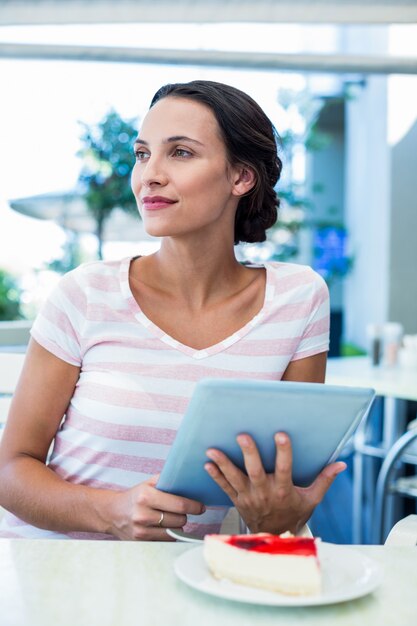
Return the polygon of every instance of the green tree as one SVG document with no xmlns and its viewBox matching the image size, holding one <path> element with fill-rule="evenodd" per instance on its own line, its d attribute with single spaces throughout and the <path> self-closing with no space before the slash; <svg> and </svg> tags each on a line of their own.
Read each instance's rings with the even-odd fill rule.
<svg viewBox="0 0 417 626">
<path fill-rule="evenodd" d="M 66 273 L 77 267 L 82 263 L 89 259 L 85 258 L 81 248 L 78 234 L 68 230 L 66 232 L 66 239 L 61 248 L 61 256 L 50 261 L 45 264 L 46 269 L 62 274 Z"/>
<path fill-rule="evenodd" d="M 133 142 L 137 135 L 137 131 L 132 120 L 123 120 L 115 110 L 111 109 L 98 124 L 90 125 L 80 122 L 82 126 L 81 142 L 82 146 L 78 154 L 83 160 L 83 166 L 79 177 L 79 181 L 84 189 L 84 197 L 88 207 L 96 221 L 96 233 L 98 240 L 98 256 L 102 259 L 102 247 L 105 222 L 116 207 L 129 212 L 135 213 L 137 209 L 135 200 L 130 188 L 130 176 L 135 160 L 133 152 Z"/>
<path fill-rule="evenodd" d="M 0 270 L 0 320 L 5 321 L 15 320 L 23 318 L 20 308 L 20 299 L 21 291 L 17 281 L 13 276 L 4 270 Z"/>
<path fill-rule="evenodd" d="M 314 185 L 314 198 L 307 197 L 305 183 L 295 175 L 295 164 L 297 156 L 310 154 L 326 149 L 333 140 L 331 133 L 325 131 L 320 123 L 320 117 L 326 108 L 335 104 L 344 104 L 349 95 L 345 94 L 332 98 L 331 103 L 325 98 L 313 96 L 308 90 L 298 91 L 279 89 L 278 97 L 284 129 L 280 131 L 280 155 L 284 163 L 283 176 L 278 184 L 277 191 L 280 201 L 278 220 L 268 233 L 266 242 L 258 247 L 259 252 L 249 249 L 250 260 L 261 261 L 266 259 L 280 261 L 296 260 L 301 250 L 301 236 L 307 232 L 311 232 L 312 258 L 314 264 L 329 284 L 335 279 L 343 278 L 352 268 L 353 259 L 340 253 L 347 240 L 347 231 L 343 224 L 337 219 L 338 211 L 337 207 L 327 207 L 327 220 L 319 219 L 316 212 L 318 196 L 325 189 L 322 183 Z"/>
<path fill-rule="evenodd" d="M 300 91 L 281 88 L 278 92 L 278 101 L 287 119 L 288 126 L 280 133 L 280 145 L 282 152 L 284 164 L 284 177 L 278 186 L 278 192 L 281 202 L 278 222 L 271 230 L 271 235 L 275 245 L 273 260 L 285 261 L 298 255 L 298 234 L 302 228 L 314 228 L 314 205 L 310 198 L 306 198 L 304 182 L 295 181 L 294 172 L 294 158 L 301 147 L 306 152 L 316 152 L 326 147 L 331 141 L 331 137 L 318 128 L 317 122 L 325 102 L 322 98 L 314 97 L 307 89 Z"/>
</svg>

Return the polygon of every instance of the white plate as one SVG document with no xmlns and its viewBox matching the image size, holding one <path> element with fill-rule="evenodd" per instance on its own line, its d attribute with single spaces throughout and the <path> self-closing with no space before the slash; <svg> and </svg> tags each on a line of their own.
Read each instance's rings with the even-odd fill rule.
<svg viewBox="0 0 417 626">
<path fill-rule="evenodd" d="M 182 530 L 176 529 L 167 528 L 166 531 L 167 534 L 178 541 L 191 543 L 202 544 L 204 539 L 199 538 L 192 534 L 183 532 Z"/>
<path fill-rule="evenodd" d="M 217 580 L 211 575 L 203 558 L 203 547 L 194 548 L 182 554 L 175 562 L 175 573 L 186 584 L 202 592 L 224 598 L 247 603 L 282 606 L 307 606 L 339 603 L 361 597 L 375 590 L 382 581 L 382 570 L 378 563 L 353 548 L 332 544 L 320 543 L 319 548 L 319 557 L 321 565 L 323 580 L 323 589 L 321 594 L 316 596 L 289 596 L 239 585 L 226 580 Z"/>
</svg>

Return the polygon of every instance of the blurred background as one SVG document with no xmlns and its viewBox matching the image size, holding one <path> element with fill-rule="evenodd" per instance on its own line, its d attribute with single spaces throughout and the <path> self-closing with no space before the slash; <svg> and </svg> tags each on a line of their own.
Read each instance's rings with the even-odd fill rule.
<svg viewBox="0 0 417 626">
<path fill-rule="evenodd" d="M 366 324 L 398 320 L 408 334 L 417 332 L 416 230 L 417 226 L 417 31 L 415 2 L 298 1 L 176 1 L 132 2 L 19 0 L 0 4 L 0 318 L 32 318 L 60 273 L 97 256 L 108 258 L 152 251 L 159 245 L 142 230 L 129 188 L 131 141 L 155 91 L 163 83 L 203 78 L 227 82 L 250 93 L 272 118 L 282 139 L 284 175 L 277 190 L 282 199 L 281 219 L 264 245 L 242 245 L 237 254 L 246 259 L 280 259 L 310 264 L 323 274 L 330 287 L 332 306 L 332 354 L 357 354 L 367 348 Z"/>
</svg>

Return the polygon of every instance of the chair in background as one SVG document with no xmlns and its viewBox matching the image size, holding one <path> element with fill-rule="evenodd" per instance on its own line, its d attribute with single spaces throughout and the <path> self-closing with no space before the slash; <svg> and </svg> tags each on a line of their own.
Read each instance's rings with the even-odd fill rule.
<svg viewBox="0 0 417 626">
<path fill-rule="evenodd" d="M 385 546 L 417 546 L 417 515 L 410 515 L 397 522 L 390 532 L 385 542 Z"/>
<path fill-rule="evenodd" d="M 397 478 L 395 475 L 404 463 L 417 466 L 417 450 L 414 444 L 417 440 L 417 420 L 414 420 L 409 426 L 408 430 L 400 437 L 388 452 L 381 467 L 378 477 L 376 489 L 374 508 L 374 528 L 373 539 L 375 544 L 382 544 L 384 540 L 385 534 L 384 521 L 388 498 L 398 496 L 413 498 L 417 498 L 417 475 Z"/>
<path fill-rule="evenodd" d="M 223 534 L 247 534 L 248 530 L 243 520 L 240 516 L 236 508 L 232 507 L 228 512 L 221 526 L 220 533 Z"/>
<path fill-rule="evenodd" d="M 0 321 L 0 351 L 12 352 L 24 352 L 29 341 L 30 337 L 30 331 L 33 321 L 27 320 L 20 320 L 16 321 Z"/>
</svg>

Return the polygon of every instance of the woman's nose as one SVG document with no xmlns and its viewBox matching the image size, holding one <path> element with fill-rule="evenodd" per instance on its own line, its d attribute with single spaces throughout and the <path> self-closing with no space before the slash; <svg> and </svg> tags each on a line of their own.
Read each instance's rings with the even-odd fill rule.
<svg viewBox="0 0 417 626">
<path fill-rule="evenodd" d="M 153 184 L 163 185 L 166 184 L 167 176 L 160 159 L 151 156 L 146 163 L 142 165 L 142 173 L 141 171 L 142 184 L 149 186 Z"/>
</svg>

